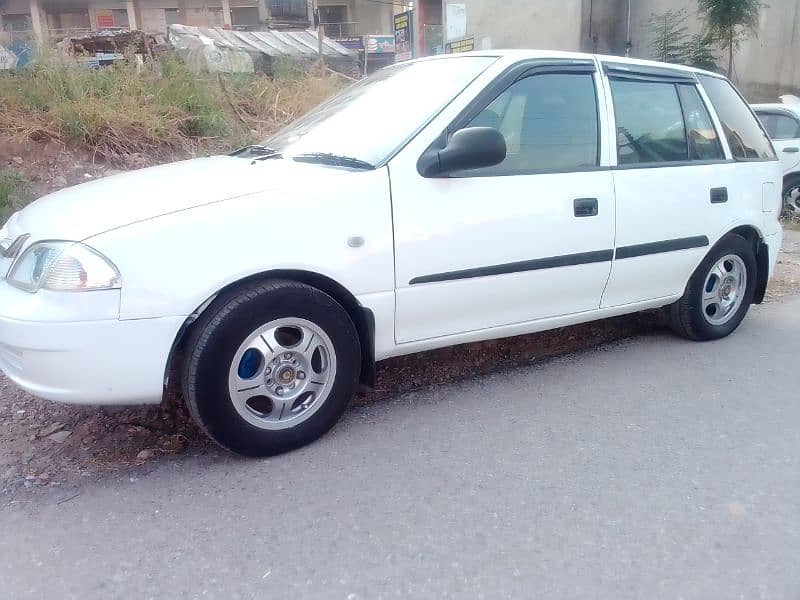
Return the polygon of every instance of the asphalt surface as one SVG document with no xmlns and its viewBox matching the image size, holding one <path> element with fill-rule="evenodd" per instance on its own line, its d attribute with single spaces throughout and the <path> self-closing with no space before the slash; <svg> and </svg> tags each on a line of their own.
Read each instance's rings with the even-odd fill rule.
<svg viewBox="0 0 800 600">
<path fill-rule="evenodd" d="M 800 405 L 798 355 L 800 348 L 800 299 L 754 307 L 740 329 L 726 341 L 698 344 L 656 333 L 530 367 L 413 393 L 348 412 L 343 422 L 316 444 L 288 455 L 260 461 L 238 459 L 222 452 L 191 456 L 156 465 L 148 472 L 85 482 L 75 498 L 43 495 L 0 508 L 0 598 L 549 598 L 748 598 L 800 598 Z"/>
</svg>

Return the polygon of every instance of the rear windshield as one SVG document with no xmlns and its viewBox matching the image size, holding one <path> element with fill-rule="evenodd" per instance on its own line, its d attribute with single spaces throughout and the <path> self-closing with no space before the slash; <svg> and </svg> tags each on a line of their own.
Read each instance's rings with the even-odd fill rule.
<svg viewBox="0 0 800 600">
<path fill-rule="evenodd" d="M 705 75 L 698 75 L 720 119 L 733 156 L 736 160 L 775 160 L 776 156 L 772 144 L 758 121 L 740 95 L 727 80 Z"/>
</svg>

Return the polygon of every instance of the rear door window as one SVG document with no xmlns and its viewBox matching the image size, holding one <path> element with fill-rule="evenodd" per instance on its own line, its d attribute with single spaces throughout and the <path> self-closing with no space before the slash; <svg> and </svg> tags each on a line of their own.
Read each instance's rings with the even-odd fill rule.
<svg viewBox="0 0 800 600">
<path fill-rule="evenodd" d="M 688 160 L 688 147 L 685 123 L 675 83 L 640 81 L 634 81 L 611 79 L 611 88 L 616 119 L 618 158 L 619 165 L 641 164 L 683 161 Z"/>
<path fill-rule="evenodd" d="M 707 109 L 695 85 L 682 84 L 677 86 L 678 93 L 683 110 L 687 134 L 689 160 L 718 160 L 724 158 L 724 153 L 714 126 Z"/>
<path fill-rule="evenodd" d="M 721 122 L 733 156 L 736 160 L 775 160 L 776 156 L 770 141 L 760 124 L 742 98 L 727 80 L 707 75 L 698 76 L 717 113 Z"/>
</svg>

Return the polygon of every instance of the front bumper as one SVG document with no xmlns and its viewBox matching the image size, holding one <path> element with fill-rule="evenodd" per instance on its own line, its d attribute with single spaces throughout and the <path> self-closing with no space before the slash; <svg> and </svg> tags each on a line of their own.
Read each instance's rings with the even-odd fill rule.
<svg viewBox="0 0 800 600">
<path fill-rule="evenodd" d="M 46 294 L 27 294 L 0 282 L 0 368 L 16 385 L 38 397 L 55 401 L 80 404 L 130 404 L 157 403 L 161 401 L 167 358 L 176 335 L 185 318 L 181 316 L 123 321 L 118 319 L 119 291 Z"/>
</svg>

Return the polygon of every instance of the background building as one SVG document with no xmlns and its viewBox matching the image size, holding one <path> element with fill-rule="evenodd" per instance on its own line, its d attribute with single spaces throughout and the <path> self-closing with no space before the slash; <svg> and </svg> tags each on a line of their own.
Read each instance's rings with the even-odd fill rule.
<svg viewBox="0 0 800 600">
<path fill-rule="evenodd" d="M 313 20 L 313 3 L 309 0 L 0 0 L 0 28 L 7 31 L 41 33 L 43 37 L 57 37 L 70 33 L 116 28 L 142 29 L 149 32 L 165 32 L 168 25 L 175 23 L 197 26 L 229 26 L 236 29 L 279 28 L 308 28 Z M 391 34 L 393 9 L 391 2 L 386 3 L 363 0 L 319 0 L 317 4 L 328 36 L 337 38 L 376 34 Z"/>
<path fill-rule="evenodd" d="M 623 55 L 627 51 L 634 57 L 650 58 L 650 34 L 647 23 L 653 13 L 687 9 L 690 33 L 703 28 L 697 16 L 697 0 L 316 0 L 209 0 L 0 0 L 0 30 L 19 32 L 41 39 L 106 28 L 136 28 L 151 32 L 164 32 L 169 24 L 230 27 L 234 29 L 307 28 L 313 21 L 313 7 L 317 5 L 326 35 L 362 52 L 365 46 L 384 48 L 392 42 L 394 14 L 412 9 L 414 56 L 422 56 L 458 50 L 502 48 L 537 48 L 571 50 Z M 800 93 L 800 0 L 771 0 L 763 7 L 757 35 L 744 42 L 736 55 L 734 78 L 751 100 L 773 100 L 781 93 Z M 393 61 L 391 51 L 371 55 L 373 69 Z"/>
<path fill-rule="evenodd" d="M 573 50 L 624 55 L 628 41 L 630 56 L 650 59 L 650 35 L 647 25 L 651 15 L 669 10 L 686 9 L 689 15 L 688 25 L 690 34 L 702 30 L 702 21 L 697 17 L 697 0 L 536 0 L 503 0 L 502 5 L 496 0 L 446 0 L 443 12 L 445 37 L 448 31 L 465 32 L 463 37 L 473 41 L 475 48 L 535 48 Z M 775 99 L 779 93 L 799 93 L 800 82 L 800 0 L 770 0 L 763 6 L 757 35 L 744 42 L 736 54 L 734 79 L 752 101 Z M 464 7 L 462 12 L 446 6 Z M 719 63 L 722 68 L 727 66 L 723 58 Z"/>
</svg>

